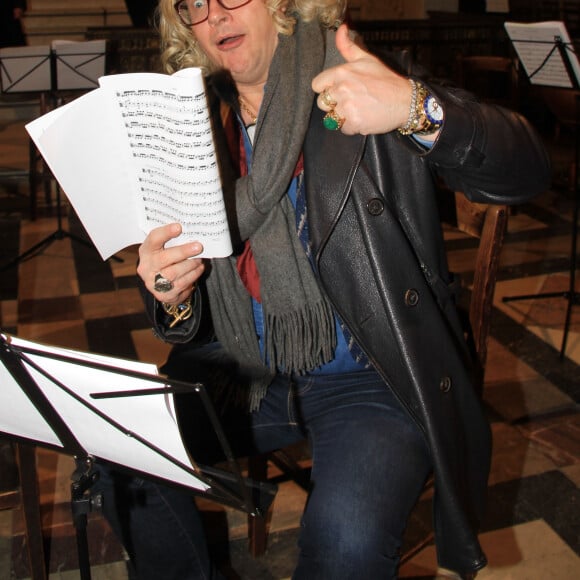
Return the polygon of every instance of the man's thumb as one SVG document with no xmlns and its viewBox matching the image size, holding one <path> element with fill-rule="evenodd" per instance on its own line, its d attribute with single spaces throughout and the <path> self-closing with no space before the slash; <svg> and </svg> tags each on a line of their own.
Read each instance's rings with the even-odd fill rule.
<svg viewBox="0 0 580 580">
<path fill-rule="evenodd" d="M 338 50 L 345 60 L 347 62 L 352 62 L 366 55 L 366 52 L 364 51 L 351 39 L 349 30 L 347 24 L 342 24 L 338 29 L 336 33 L 335 43 Z"/>
</svg>

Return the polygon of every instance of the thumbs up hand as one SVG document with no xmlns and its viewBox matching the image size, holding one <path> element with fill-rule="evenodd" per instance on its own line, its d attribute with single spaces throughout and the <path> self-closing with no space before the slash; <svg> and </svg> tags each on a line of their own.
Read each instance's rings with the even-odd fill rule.
<svg viewBox="0 0 580 580">
<path fill-rule="evenodd" d="M 327 112 L 333 109 L 342 121 L 341 129 L 344 134 L 377 134 L 389 132 L 405 125 L 409 116 L 412 88 L 407 78 L 396 73 L 375 57 L 362 49 L 351 39 L 347 26 L 342 24 L 336 34 L 336 47 L 347 62 L 326 70 L 315 77 L 312 82 L 312 88 L 318 94 L 317 103 L 320 109 Z"/>
</svg>

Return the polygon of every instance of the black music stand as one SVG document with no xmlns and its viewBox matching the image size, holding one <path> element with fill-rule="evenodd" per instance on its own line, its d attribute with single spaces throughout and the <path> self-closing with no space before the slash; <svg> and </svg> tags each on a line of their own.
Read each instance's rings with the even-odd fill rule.
<svg viewBox="0 0 580 580">
<path fill-rule="evenodd" d="M 63 102 L 58 92 L 83 90 L 98 87 L 98 77 L 105 72 L 106 40 L 77 43 L 55 41 L 52 46 L 11 48 L 0 50 L 0 79 L 3 92 L 39 91 L 49 96 L 49 108 L 57 107 Z M 57 227 L 55 231 L 8 263 L 0 267 L 0 271 L 4 271 L 41 252 L 53 242 L 67 238 L 87 247 L 93 247 L 88 241 L 65 230 L 63 226 L 61 189 L 57 181 L 55 187 Z M 113 256 L 113 260 L 122 261 L 119 257 Z M 34 184 L 31 180 L 31 196 Z M 31 166 L 30 173 L 35 170 Z"/>
<path fill-rule="evenodd" d="M 531 82 L 545 86 L 564 88 L 573 91 L 578 91 L 580 87 L 578 60 L 563 23 L 557 23 L 562 29 L 562 35 L 555 35 L 552 40 L 512 38 L 514 46 Z M 575 140 L 574 175 L 573 193 L 574 199 L 569 271 L 569 287 L 566 291 L 511 296 L 501 298 L 504 303 L 515 301 L 559 297 L 567 299 L 567 305 L 560 354 L 560 359 L 564 357 L 566 348 L 573 306 L 580 304 L 580 295 L 576 289 L 578 223 L 580 200 L 580 193 L 577 174 L 580 161 L 580 93 L 576 93 L 575 98 Z M 554 59 L 557 63 L 554 69 Z M 540 56 L 540 60 L 534 62 Z"/>
<path fill-rule="evenodd" d="M 46 95 L 51 85 L 50 54 L 50 47 L 45 46 L 26 47 L 8 47 L 0 49 L 0 90 L 3 95 L 24 95 L 38 98 L 41 114 L 45 111 Z M 15 178 L 28 177 L 30 217 L 35 220 L 36 208 L 37 173 L 36 168 L 38 156 L 33 140 L 29 138 L 29 169 L 1 168 L 1 177 Z M 45 195 L 48 199 L 50 191 L 45 180 Z"/>
<path fill-rule="evenodd" d="M 101 498 L 90 493 L 97 476 L 92 468 L 95 459 L 109 462 L 124 470 L 186 489 L 193 493 L 256 516 L 265 514 L 277 491 L 277 486 L 266 482 L 256 482 L 242 476 L 216 413 L 203 384 L 168 380 L 156 375 L 113 364 L 115 360 L 43 346 L 30 342 L 11 339 L 0 332 L 0 376 L 3 380 L 3 391 L 0 396 L 12 400 L 12 408 L 4 404 L 5 414 L 0 416 L 0 432 L 9 437 L 72 455 L 76 463 L 71 486 L 71 504 L 76 535 L 81 580 L 90 580 L 90 566 L 87 536 L 87 513 L 101 506 Z M 157 420 L 166 421 L 163 401 L 147 419 L 135 407 L 142 396 L 170 396 L 178 392 L 198 395 L 227 461 L 228 470 L 199 465 L 192 459 L 182 461 L 161 436 L 152 442 L 121 412 L 113 413 L 110 403 L 113 399 L 131 397 L 131 417 L 140 416 L 144 425 L 158 425 Z M 108 384 L 112 390 L 107 392 L 90 392 L 98 384 Z M 154 469 L 138 456 L 153 458 L 158 469 Z M 111 445 L 106 442 L 106 431 L 120 443 Z M 90 424 L 92 420 L 106 430 L 96 428 L 93 436 Z M 114 389 L 121 382 L 131 385 L 129 389 Z"/>
</svg>

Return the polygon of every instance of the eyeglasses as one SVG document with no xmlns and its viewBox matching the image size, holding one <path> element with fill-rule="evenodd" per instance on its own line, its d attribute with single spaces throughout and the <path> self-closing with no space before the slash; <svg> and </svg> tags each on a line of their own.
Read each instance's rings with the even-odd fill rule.
<svg viewBox="0 0 580 580">
<path fill-rule="evenodd" d="M 173 5 L 176 11 L 183 24 L 188 27 L 199 24 L 207 20 L 209 15 L 209 0 L 179 0 Z M 227 10 L 234 10 L 248 4 L 253 0 L 217 0 L 222 7 Z"/>
</svg>

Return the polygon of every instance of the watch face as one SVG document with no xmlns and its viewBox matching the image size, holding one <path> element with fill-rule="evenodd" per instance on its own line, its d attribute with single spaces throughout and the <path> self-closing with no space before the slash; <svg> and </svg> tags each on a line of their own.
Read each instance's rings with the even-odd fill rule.
<svg viewBox="0 0 580 580">
<path fill-rule="evenodd" d="M 431 123 L 440 124 L 443 120 L 443 110 L 441 106 L 438 102 L 433 95 L 428 95 L 424 102 L 424 107 L 425 113 L 428 119 Z"/>
</svg>

